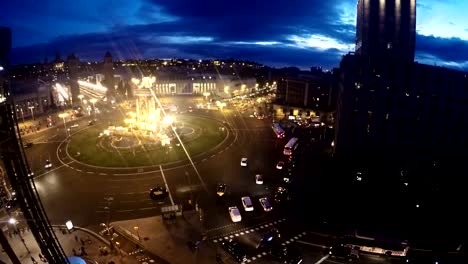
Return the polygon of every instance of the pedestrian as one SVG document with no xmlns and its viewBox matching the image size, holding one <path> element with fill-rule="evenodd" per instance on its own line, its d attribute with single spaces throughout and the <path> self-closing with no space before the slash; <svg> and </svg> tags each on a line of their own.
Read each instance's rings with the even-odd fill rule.
<svg viewBox="0 0 468 264">
<path fill-rule="evenodd" d="M 73 255 L 76 256 L 77 256 L 77 253 L 75 249 L 72 249 Z"/>
<path fill-rule="evenodd" d="M 76 234 L 74 237 L 76 242 L 78 242 L 78 236 Z"/>
<path fill-rule="evenodd" d="M 33 258 L 35 257 L 31 257 L 32 263 L 34 264 L 38 264 L 38 262 Z"/>
<path fill-rule="evenodd" d="M 87 254 L 84 247 L 82 245 L 81 250 L 82 254 L 85 256 L 89 255 Z"/>
<path fill-rule="evenodd" d="M 80 241 L 83 247 L 85 245 L 85 241 L 81 238 L 80 237 Z"/>
</svg>

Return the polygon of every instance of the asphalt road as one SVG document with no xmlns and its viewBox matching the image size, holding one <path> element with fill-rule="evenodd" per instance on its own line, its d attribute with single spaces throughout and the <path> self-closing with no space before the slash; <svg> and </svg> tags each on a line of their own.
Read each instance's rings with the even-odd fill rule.
<svg viewBox="0 0 468 264">
<path fill-rule="evenodd" d="M 22 141 L 35 143 L 33 147 L 25 150 L 31 170 L 36 174 L 35 183 L 50 220 L 53 224 L 61 224 L 70 219 L 77 225 L 84 226 L 119 220 L 131 219 L 159 214 L 161 206 L 172 204 L 169 198 L 158 202 L 152 201 L 149 197 L 149 190 L 155 186 L 164 184 L 163 173 L 175 204 L 198 204 L 203 211 L 207 231 L 232 224 L 227 211 L 228 206 L 236 205 L 241 209 L 241 196 L 250 195 L 257 207 L 254 213 L 243 215 L 246 222 L 261 221 L 269 216 L 261 210 L 258 201 L 259 197 L 270 194 L 277 174 L 275 165 L 281 154 L 283 143 L 276 140 L 267 120 L 258 120 L 242 114 L 233 109 L 228 109 L 222 112 L 211 110 L 196 110 L 188 115 L 200 115 L 225 121 L 230 128 L 230 133 L 226 142 L 218 149 L 193 158 L 195 168 L 186 162 L 167 165 L 162 165 L 162 173 L 158 165 L 150 169 L 113 169 L 95 168 L 77 163 L 68 157 L 66 151 L 66 131 L 62 122 L 51 128 L 24 137 Z M 90 116 L 66 123 L 72 134 L 77 130 L 86 129 Z M 221 182 L 227 184 L 227 194 L 219 200 L 216 194 L 216 185 Z M 265 185 L 256 185 L 254 177 L 255 173 L 262 173 L 265 178 Z M 105 122 L 110 117 L 119 113 L 116 109 L 114 113 L 96 115 L 100 122 Z M 249 164 L 247 168 L 240 167 L 240 157 L 247 157 Z M 48 170 L 44 169 L 45 160 L 50 160 L 54 166 Z M 78 127 L 70 128 L 74 124 L 78 124 Z"/>
</svg>

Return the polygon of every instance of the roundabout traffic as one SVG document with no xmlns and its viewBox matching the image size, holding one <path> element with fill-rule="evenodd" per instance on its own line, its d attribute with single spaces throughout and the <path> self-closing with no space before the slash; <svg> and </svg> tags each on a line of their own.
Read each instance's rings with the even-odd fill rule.
<svg viewBox="0 0 468 264">
<path fill-rule="evenodd" d="M 103 135 L 102 131 L 106 130 L 106 125 L 102 123 L 86 127 L 72 134 L 68 140 L 64 142 L 66 146 L 66 151 L 71 158 L 77 162 L 87 165 L 112 168 L 147 167 L 157 166 L 168 163 L 187 161 L 188 155 L 192 157 L 209 151 L 225 142 L 229 135 L 229 131 L 223 123 L 215 119 L 192 115 L 188 116 L 177 116 L 177 121 L 167 133 L 168 137 L 167 142 L 147 137 L 142 137 L 130 130 L 126 130 L 122 132 L 107 135 Z"/>
</svg>

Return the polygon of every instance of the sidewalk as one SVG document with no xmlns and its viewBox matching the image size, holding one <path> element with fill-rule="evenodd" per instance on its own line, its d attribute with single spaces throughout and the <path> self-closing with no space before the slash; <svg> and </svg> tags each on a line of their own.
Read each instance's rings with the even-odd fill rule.
<svg viewBox="0 0 468 264">
<path fill-rule="evenodd" d="M 98 264 L 106 264 L 113 260 L 117 264 L 135 264 L 139 263 L 135 258 L 122 254 L 121 256 L 118 252 L 110 253 L 109 246 L 102 240 L 93 235 L 89 230 L 84 231 L 84 229 L 76 229 L 70 233 L 68 231 L 62 232 L 63 229 L 55 228 L 56 235 L 64 251 L 69 257 L 74 255 L 73 250 L 75 250 L 78 255 L 81 251 L 82 245 L 88 255 L 83 257 L 87 263 Z M 31 232 L 27 229 L 23 229 L 23 231 L 16 235 L 9 231 L 4 232 L 12 248 L 18 257 L 22 264 L 33 264 L 32 257 L 39 263 L 44 263 L 39 259 L 40 250 Z M 0 256 L 0 263 L 13 263 L 2 249 Z M 109 253 L 104 256 L 100 254 L 100 249 L 104 247 Z M 22 237 L 24 240 L 24 245 L 21 239 Z"/>
<path fill-rule="evenodd" d="M 171 220 L 163 220 L 160 216 L 124 221 L 113 222 L 110 226 L 113 226 L 116 232 L 132 241 L 148 251 L 159 257 L 155 263 L 187 264 L 192 263 L 216 263 L 216 246 L 206 241 L 202 241 L 202 233 L 199 215 L 196 211 L 183 212 L 183 215 Z M 192 251 L 188 246 L 188 242 L 195 242 L 200 241 L 198 250 Z"/>
</svg>

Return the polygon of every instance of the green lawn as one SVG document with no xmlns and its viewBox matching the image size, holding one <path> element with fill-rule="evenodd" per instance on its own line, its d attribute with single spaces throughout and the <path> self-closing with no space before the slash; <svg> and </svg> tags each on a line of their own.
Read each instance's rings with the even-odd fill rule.
<svg viewBox="0 0 468 264">
<path fill-rule="evenodd" d="M 172 148 L 167 146 L 155 145 L 145 145 L 131 149 L 118 150 L 107 148 L 103 150 L 99 144 L 101 140 L 97 136 L 107 127 L 103 125 L 96 125 L 79 132 L 72 136 L 72 140 L 68 146 L 68 152 L 73 158 L 85 163 L 92 165 L 108 167 L 131 167 L 155 165 L 187 159 L 187 157 L 181 146 L 176 146 L 178 139 L 173 139 L 171 144 Z M 183 122 L 185 127 L 191 127 L 195 129 L 195 134 L 183 137 L 182 139 L 187 150 L 191 157 L 198 154 L 209 150 L 222 142 L 226 135 L 226 132 L 220 132 L 219 127 L 223 125 L 215 120 L 198 117 L 182 117 L 178 116 L 177 122 Z M 76 155 L 78 151 L 81 155 Z"/>
</svg>

